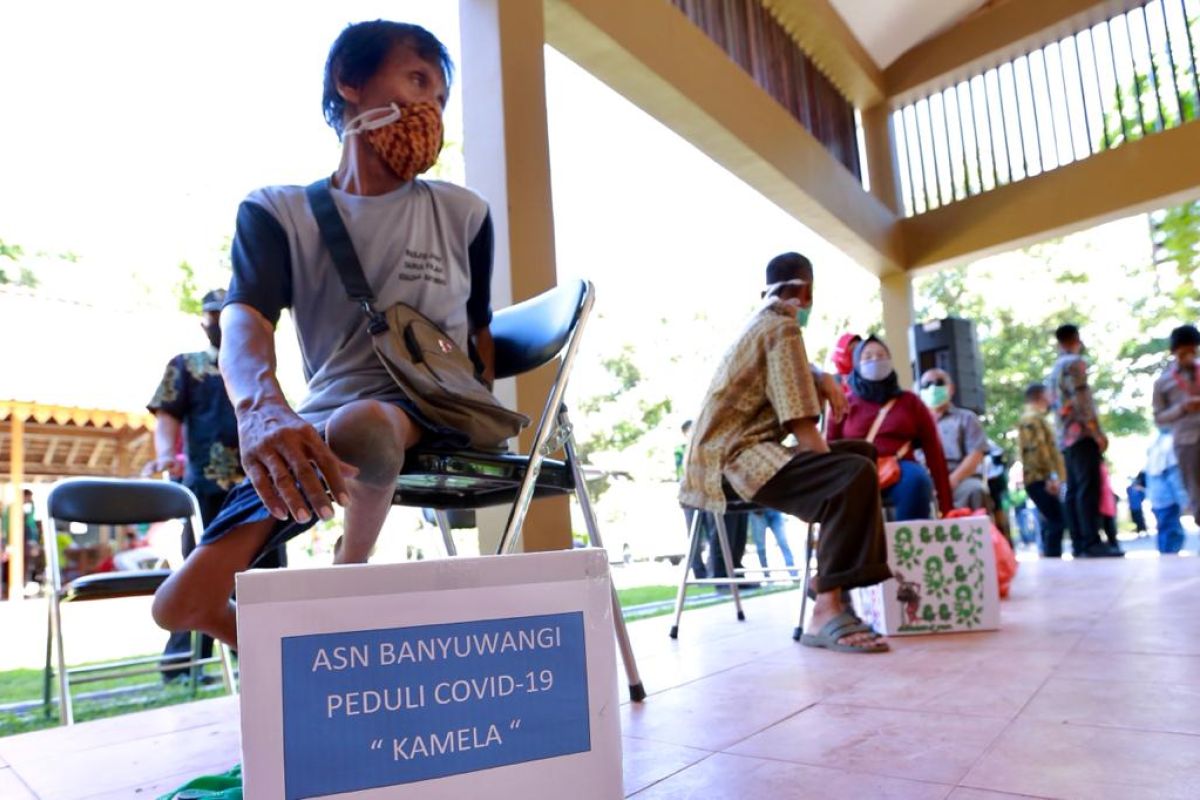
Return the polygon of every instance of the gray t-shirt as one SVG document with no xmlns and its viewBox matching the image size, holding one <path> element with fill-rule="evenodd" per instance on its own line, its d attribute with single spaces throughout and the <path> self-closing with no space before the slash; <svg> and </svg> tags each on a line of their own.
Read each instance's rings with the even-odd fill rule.
<svg viewBox="0 0 1200 800">
<path fill-rule="evenodd" d="M 274 324 L 284 307 L 292 310 L 309 392 L 296 411 L 320 430 L 334 410 L 357 399 L 401 400 L 405 397 L 375 356 L 362 309 L 349 299 L 321 237 L 302 186 L 273 186 L 253 191 L 240 207 L 232 250 L 233 276 L 226 302 L 250 304 Z M 438 181 L 415 180 L 385 195 L 362 196 L 331 189 L 380 310 L 401 301 L 419 310 L 446 331 L 464 351 L 469 351 L 469 334 L 491 323 L 490 286 L 492 259 L 492 229 L 487 203 L 468 189 Z"/>
<path fill-rule="evenodd" d="M 970 410 L 951 405 L 949 409 L 937 419 L 938 427 L 948 468 L 952 472 L 970 454 L 976 452 L 987 453 L 988 449 L 987 437 L 976 414 Z"/>
</svg>

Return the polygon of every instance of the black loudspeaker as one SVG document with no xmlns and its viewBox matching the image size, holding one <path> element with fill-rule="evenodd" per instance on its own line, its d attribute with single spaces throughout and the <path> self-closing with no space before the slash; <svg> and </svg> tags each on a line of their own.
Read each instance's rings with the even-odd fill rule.
<svg viewBox="0 0 1200 800">
<path fill-rule="evenodd" d="M 985 398 L 983 380 L 983 364 L 978 344 L 975 322 L 953 317 L 912 326 L 912 351 L 914 356 L 915 382 L 928 369 L 939 368 L 947 372 L 956 384 L 955 405 L 969 409 L 982 416 L 985 412 Z"/>
</svg>

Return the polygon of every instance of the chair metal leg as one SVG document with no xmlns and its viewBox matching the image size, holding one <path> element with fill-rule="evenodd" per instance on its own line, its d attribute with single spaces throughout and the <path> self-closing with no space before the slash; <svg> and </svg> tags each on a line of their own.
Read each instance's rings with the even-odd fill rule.
<svg viewBox="0 0 1200 800">
<path fill-rule="evenodd" d="M 723 514 L 714 514 L 719 543 L 727 577 L 731 580 L 729 584 L 735 605 L 738 621 L 745 621 L 745 616 L 741 602 L 738 584 L 739 577 L 735 570 Z"/>
<path fill-rule="evenodd" d="M 448 557 L 453 557 L 457 556 L 457 550 L 453 539 L 452 532 L 447 512 L 443 509 L 437 509 L 434 513 L 442 537 L 445 550 Z"/>
<path fill-rule="evenodd" d="M 53 617 L 53 612 L 48 598 L 45 661 L 43 679 L 43 712 L 44 718 L 49 719 L 50 715 L 51 697 L 52 669 Z"/>
<path fill-rule="evenodd" d="M 802 635 L 805 622 L 809 591 L 810 582 L 813 575 L 813 558 L 815 554 L 815 535 L 816 523 L 810 522 L 807 527 L 805 547 L 805 565 L 803 582 L 801 586 L 802 594 L 802 600 L 799 621 L 793 633 L 793 639 L 799 641 Z"/>
<path fill-rule="evenodd" d="M 200 679 L 202 670 L 202 666 L 196 663 L 201 658 L 202 650 L 202 634 L 196 631 L 192 631 L 190 635 L 192 647 L 191 650 L 191 659 L 192 663 L 189 667 L 188 678 L 191 693 L 194 698 L 197 695 L 200 684 Z"/>
<path fill-rule="evenodd" d="M 671 639 L 677 639 L 682 615 L 685 603 L 687 588 L 689 584 L 688 575 L 699 552 L 700 544 L 699 540 L 700 520 L 702 515 L 707 512 L 697 509 L 693 513 L 689 533 L 689 542 L 688 553 L 683 563 L 682 574 L 675 602 L 675 619 L 669 633 Z"/>
<path fill-rule="evenodd" d="M 615 586 L 612 586 L 612 604 L 615 632 L 629 684 L 629 694 L 632 702 L 641 702 L 646 696 L 630 641 L 623 613 Z M 575 494 L 582 510 L 589 537 L 589 543 L 594 547 L 604 549 L 595 514 L 586 485 L 584 476 L 577 458 L 573 435 L 568 434 L 564 442 L 566 460 L 570 466 L 576 487 Z M 560 425 L 569 426 L 565 408 L 560 412 Z"/>
<path fill-rule="evenodd" d="M 73 725 L 74 721 L 69 682 L 69 676 L 67 672 L 63 642 L 61 610 L 57 593 L 52 592 L 50 597 L 51 617 L 54 638 L 60 706 L 60 723 L 64 725 Z"/>
<path fill-rule="evenodd" d="M 232 651 L 228 646 L 219 641 L 214 643 L 220 648 L 220 662 L 223 682 L 228 693 L 231 694 L 237 694 L 238 688 L 235 683 L 233 672 L 232 659 Z"/>
</svg>

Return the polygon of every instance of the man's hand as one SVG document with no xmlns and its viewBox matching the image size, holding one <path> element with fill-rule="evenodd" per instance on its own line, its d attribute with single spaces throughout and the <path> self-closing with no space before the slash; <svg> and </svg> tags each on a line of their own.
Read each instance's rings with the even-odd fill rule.
<svg viewBox="0 0 1200 800">
<path fill-rule="evenodd" d="M 1061 486 L 1058 480 L 1047 479 L 1045 486 L 1047 492 L 1054 497 L 1059 497 Z"/>
<path fill-rule="evenodd" d="M 178 459 L 173 456 L 155 457 L 144 466 L 141 472 L 142 477 L 154 477 L 159 475 L 163 472 L 167 472 L 172 479 L 182 479 L 184 472 L 183 464 Z"/>
<path fill-rule="evenodd" d="M 804 452 L 826 453 L 830 452 L 829 447 L 817 427 L 815 419 L 793 420 L 788 426 L 789 430 L 796 439 L 798 450 Z"/>
<path fill-rule="evenodd" d="M 1184 403 L 1185 412 L 1190 413 L 1200 411 L 1200 397 L 1189 397 Z"/>
<path fill-rule="evenodd" d="M 309 506 L 323 519 L 332 519 L 333 510 L 322 479 L 339 504 L 346 506 L 350 499 L 344 480 L 357 475 L 357 469 L 337 458 L 313 427 L 281 401 L 237 411 L 243 468 L 267 509 L 275 519 L 286 520 L 290 514 L 297 522 L 306 523 L 311 517 Z"/>
<path fill-rule="evenodd" d="M 1099 447 L 1099 450 L 1102 454 L 1106 452 L 1109 446 L 1109 441 L 1107 436 L 1101 432 L 1097 432 L 1095 436 L 1096 441 Z"/>
<path fill-rule="evenodd" d="M 961 478 L 957 477 L 954 473 L 951 473 L 948 479 L 949 485 L 952 490 L 956 490 L 961 482 Z"/>
<path fill-rule="evenodd" d="M 841 422 L 848 412 L 848 401 L 842 388 L 832 374 L 824 372 L 817 382 L 817 387 L 822 399 L 829 404 L 829 414 L 834 421 Z"/>
</svg>

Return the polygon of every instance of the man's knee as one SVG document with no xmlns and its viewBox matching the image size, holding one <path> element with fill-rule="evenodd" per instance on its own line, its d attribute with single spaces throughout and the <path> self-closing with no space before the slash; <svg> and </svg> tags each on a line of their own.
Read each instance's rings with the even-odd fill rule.
<svg viewBox="0 0 1200 800">
<path fill-rule="evenodd" d="M 326 431 L 327 442 L 336 455 L 359 469 L 358 480 L 371 485 L 387 484 L 394 480 L 403 463 L 404 449 L 392 410 L 377 401 L 355 401 L 341 408 L 330 417 Z"/>
<path fill-rule="evenodd" d="M 154 596 L 151 609 L 153 618 L 157 625 L 168 632 L 202 629 L 214 614 L 214 605 L 218 606 L 227 601 L 223 597 L 208 597 L 202 586 L 193 586 L 182 571 L 173 574 L 159 587 Z"/>
</svg>

